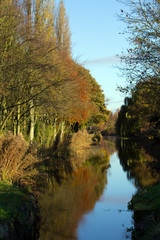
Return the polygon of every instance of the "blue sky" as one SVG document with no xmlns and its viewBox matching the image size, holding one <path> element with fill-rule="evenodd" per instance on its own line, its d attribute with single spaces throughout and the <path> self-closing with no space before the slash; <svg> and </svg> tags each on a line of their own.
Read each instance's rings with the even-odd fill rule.
<svg viewBox="0 0 160 240">
<path fill-rule="evenodd" d="M 117 85 L 125 85 L 125 79 L 120 75 L 122 75 L 120 71 L 114 66 L 118 65 L 118 59 L 115 58 L 118 53 L 120 55 L 122 51 L 126 49 L 128 45 L 126 38 L 127 36 L 123 34 L 118 34 L 124 31 L 125 25 L 118 20 L 117 16 L 121 11 L 125 7 L 120 3 L 115 0 L 64 0 L 66 11 L 69 17 L 70 27 L 72 35 L 72 53 L 75 60 L 76 58 L 78 62 L 88 69 L 89 69 L 91 74 L 101 86 L 104 92 L 106 98 L 109 98 L 109 103 L 108 108 L 113 111 L 114 111 L 122 105 L 125 96 L 121 93 L 116 90 Z"/>
</svg>

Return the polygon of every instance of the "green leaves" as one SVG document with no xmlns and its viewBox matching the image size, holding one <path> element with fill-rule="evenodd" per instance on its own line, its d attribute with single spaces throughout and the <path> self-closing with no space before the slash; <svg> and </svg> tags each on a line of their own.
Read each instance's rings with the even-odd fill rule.
<svg viewBox="0 0 160 240">
<path fill-rule="evenodd" d="M 132 98 L 132 104 L 128 108 L 132 121 L 136 115 L 139 123 L 140 130 L 144 129 L 143 130 L 153 126 L 151 119 L 156 115 L 157 122 L 160 117 L 159 103 L 160 101 L 160 76 L 159 78 L 160 70 L 160 9 L 160 2 L 152 0 L 152 1 L 147 0 L 147 1 L 142 0 L 133 2 L 133 1 L 128 0 L 126 5 L 130 6 L 129 18 L 123 17 L 122 19 L 127 25 L 128 33 L 131 35 L 128 39 L 131 46 L 132 46 L 122 58 L 122 70 L 123 74 L 126 78 L 127 84 L 125 88 L 119 87 L 121 92 L 130 93 Z M 123 109 L 121 109 L 121 117 L 123 114 Z M 155 128 L 159 128 L 159 124 L 157 124 Z M 132 130 L 133 130 L 134 126 L 131 126 Z M 123 120 L 126 118 L 123 116 Z M 146 128 L 146 124 L 149 126 Z"/>
<path fill-rule="evenodd" d="M 123 16 L 122 20 L 126 22 L 128 31 L 131 37 L 127 39 L 133 47 L 128 50 L 128 54 L 121 58 L 124 65 L 124 72 L 123 72 L 126 76 L 128 83 L 131 79 L 135 86 L 140 80 L 144 80 L 150 77 L 158 76 L 160 71 L 160 61 L 159 63 L 160 55 L 159 47 L 160 45 L 160 27 L 159 29 L 160 21 L 160 5 L 158 1 L 146 1 L 142 0 L 133 2 L 133 1 L 128 0 L 126 4 L 130 6 L 129 19 Z M 133 86 L 128 85 L 131 90 Z M 142 72 L 145 73 L 142 77 Z M 158 67 L 156 66 L 158 62 Z"/>
</svg>

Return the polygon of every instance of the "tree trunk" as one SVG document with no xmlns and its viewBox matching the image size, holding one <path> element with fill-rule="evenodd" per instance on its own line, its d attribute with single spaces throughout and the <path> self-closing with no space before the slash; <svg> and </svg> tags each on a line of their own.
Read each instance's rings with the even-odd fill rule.
<svg viewBox="0 0 160 240">
<path fill-rule="evenodd" d="M 18 101 L 18 105 L 17 116 L 17 135 L 20 134 L 20 103 Z"/>
<path fill-rule="evenodd" d="M 62 121 L 60 125 L 60 142 L 64 141 L 63 140 L 64 134 L 65 125 L 65 121 Z"/>
<path fill-rule="evenodd" d="M 3 132 L 4 127 L 5 128 L 7 120 L 8 120 L 6 106 L 6 100 L 4 96 L 2 96 L 1 103 L 1 117 L 0 121 L 1 119 L 0 125 L 1 123 L 1 129 Z"/>
<path fill-rule="evenodd" d="M 14 114 L 13 115 L 13 131 L 14 135 L 16 135 L 16 131 L 17 127 L 16 118 Z"/>
<path fill-rule="evenodd" d="M 34 117 L 34 106 L 33 99 L 31 99 L 30 102 L 30 141 L 32 144 L 34 137 L 34 128 L 35 124 Z"/>
<path fill-rule="evenodd" d="M 3 130 L 6 126 L 6 124 L 8 120 L 12 114 L 14 110 L 13 108 L 12 110 L 6 117 L 2 123 L 2 125 L 0 129 L 1 129 L 2 132 Z"/>
<path fill-rule="evenodd" d="M 3 117 L 3 109 L 2 111 L 3 107 L 3 96 L 1 99 L 0 112 L 0 127 L 2 125 Z"/>
<path fill-rule="evenodd" d="M 55 141 L 57 134 L 57 129 L 56 128 L 57 126 L 56 121 L 57 123 L 57 118 L 55 118 L 54 127 L 53 125 L 54 132 L 53 137 L 54 141 Z"/>
<path fill-rule="evenodd" d="M 26 113 L 24 114 L 23 125 L 23 135 L 26 135 Z"/>
</svg>

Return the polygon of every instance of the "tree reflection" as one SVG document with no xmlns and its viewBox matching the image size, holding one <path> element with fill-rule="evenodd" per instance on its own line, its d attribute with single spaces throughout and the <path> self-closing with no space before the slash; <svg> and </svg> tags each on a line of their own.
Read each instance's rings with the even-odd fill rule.
<svg viewBox="0 0 160 240">
<path fill-rule="evenodd" d="M 153 158 L 147 154 L 146 154 L 144 150 L 139 147 L 138 146 L 135 141 L 125 140 L 121 140 L 117 142 L 118 153 L 121 165 L 122 165 L 124 171 L 127 171 L 127 175 L 128 179 L 132 179 L 137 187 L 144 187 L 149 186 L 155 184 L 158 180 L 158 176 L 155 171 L 151 168 L 149 163 L 153 162 Z"/>
<path fill-rule="evenodd" d="M 92 210 L 96 202 L 100 197 L 103 192 L 105 185 L 107 181 L 106 173 L 102 172 L 100 168 L 86 167 L 88 168 L 82 168 L 77 171 L 70 177 L 65 179 L 60 186 L 52 177 L 49 181 L 48 188 L 41 193 L 40 200 L 42 221 L 42 225 L 40 231 L 40 239 L 57 239 L 55 240 L 77 239 L 77 235 L 76 230 L 79 222 L 85 213 Z"/>
</svg>

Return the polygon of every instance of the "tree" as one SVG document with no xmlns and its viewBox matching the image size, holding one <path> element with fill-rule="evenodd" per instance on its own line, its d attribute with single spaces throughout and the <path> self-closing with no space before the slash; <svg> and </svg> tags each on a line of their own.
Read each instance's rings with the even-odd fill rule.
<svg viewBox="0 0 160 240">
<path fill-rule="evenodd" d="M 154 81 L 154 85 L 150 87 L 150 83 L 146 84 L 147 83 L 139 83 L 137 84 L 135 89 L 132 93 L 132 103 L 130 107 L 129 108 L 130 111 L 132 116 L 134 115 L 137 116 L 139 122 L 141 126 L 141 128 L 145 128 L 144 129 L 148 126 L 153 127 L 158 127 L 159 124 L 160 126 L 160 110 L 159 106 L 160 98 L 160 88 L 155 85 L 156 79 L 151 80 Z"/>
<path fill-rule="evenodd" d="M 67 14 L 66 16 L 66 12 L 63 1 L 61 0 L 59 4 L 58 12 L 56 16 L 56 31 L 57 45 L 59 50 L 66 53 L 70 55 L 71 53 L 71 34 L 69 26 L 69 20 Z"/>
<path fill-rule="evenodd" d="M 119 136 L 124 137 L 132 137 L 140 133 L 141 128 L 141 124 L 139 116 L 133 111 L 132 112 L 133 103 L 132 98 L 125 98 L 125 105 L 122 105 L 120 110 L 118 113 L 118 117 L 116 123 L 116 132 Z"/>
<path fill-rule="evenodd" d="M 101 88 L 101 87 L 91 75 L 89 71 L 89 70 L 86 69 L 81 67 L 80 73 L 83 78 L 85 78 L 88 84 L 88 88 L 90 97 L 90 101 L 92 102 L 92 109 L 93 109 L 89 119 L 88 120 L 88 125 L 96 124 L 104 122 L 106 122 L 107 119 L 109 115 L 109 112 L 106 107 L 105 102 L 105 97 L 102 89 Z"/>
<path fill-rule="evenodd" d="M 128 12 L 121 10 L 121 15 L 120 19 L 127 24 L 127 31 L 130 35 L 129 40 L 128 38 L 130 44 L 130 48 L 127 53 L 122 58 L 122 62 L 125 65 L 122 67 L 123 73 L 125 73 L 128 83 L 127 87 L 121 90 L 127 91 L 134 88 L 135 85 L 139 82 L 145 82 L 147 85 L 151 80 L 156 79 L 155 85 L 160 85 L 160 39 L 160 0 L 138 0 L 134 1 L 132 0 L 128 0 L 124 3 L 129 7 L 130 11 Z M 152 80 L 153 85 L 154 83 Z"/>
<path fill-rule="evenodd" d="M 10 130 L 17 134 L 22 133 L 32 143 L 35 133 L 38 140 L 42 143 L 49 143 L 54 141 L 57 134 L 63 138 L 65 128 L 75 125 L 85 125 L 90 118 L 95 118 L 94 122 L 100 122 L 106 118 L 107 111 L 104 104 L 104 96 L 100 87 L 87 70 L 74 61 L 71 56 L 71 44 L 69 24 L 64 5 L 62 0 L 60 3 L 57 14 L 54 7 L 54 0 L 34 0 L 36 1 L 28 0 L 4 0 L 0 1 L 0 100 L 0 131 Z"/>
<path fill-rule="evenodd" d="M 1 108 L 0 124 L 1 130 L 6 127 L 7 120 L 13 116 L 13 112 L 17 110 L 16 107 L 18 104 L 20 96 L 19 92 L 23 90 L 21 78 L 22 77 L 21 70 L 24 62 L 22 45 L 20 41 L 22 30 L 21 24 L 23 20 L 23 14 L 22 10 L 21 5 L 19 5 L 17 0 L 12 1 L 0 1 L 0 23 L 1 21 L 0 28 L 0 82 L 1 92 L 0 90 Z"/>
<path fill-rule="evenodd" d="M 128 110 L 132 119 L 137 119 L 139 125 L 139 129 L 145 129 L 147 125 L 151 127 L 155 126 L 158 128 L 160 125 L 160 110 L 159 106 L 160 96 L 160 26 L 160 0 L 138 0 L 134 1 L 128 0 L 124 3 L 129 7 L 130 11 L 128 13 L 121 9 L 121 20 L 127 24 L 127 31 L 130 35 L 129 39 L 130 47 L 127 53 L 122 56 L 122 65 L 121 69 L 127 80 L 127 86 L 123 88 L 120 86 L 120 90 L 124 92 L 130 92 L 132 100 L 132 104 L 128 106 Z"/>
<path fill-rule="evenodd" d="M 48 1 L 43 1 L 43 4 L 38 0 L 34 3 L 38 5 L 33 6 L 31 0 L 23 1 L 20 4 L 18 0 L 12 1 L 1 1 L 0 6 L 0 17 L 1 25 L 0 23 L 1 33 L 0 44 L 1 48 L 0 65 L 0 77 L 1 89 L 0 93 L 1 105 L 1 112 L 0 121 L 1 129 L 2 131 L 9 122 L 13 118 L 9 129 L 12 130 L 12 121 L 14 124 L 14 128 L 18 129 L 13 131 L 18 134 L 20 131 L 20 123 L 26 112 L 30 112 L 32 135 L 33 140 L 34 124 L 34 108 L 39 102 L 38 98 L 51 86 L 55 85 L 55 82 L 52 77 L 55 70 L 55 65 L 57 66 L 58 61 L 55 52 L 55 40 L 53 20 L 54 16 L 49 14 L 49 10 L 47 8 Z M 33 10 L 35 6 L 36 11 Z"/>
</svg>

